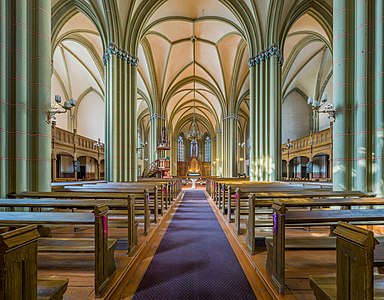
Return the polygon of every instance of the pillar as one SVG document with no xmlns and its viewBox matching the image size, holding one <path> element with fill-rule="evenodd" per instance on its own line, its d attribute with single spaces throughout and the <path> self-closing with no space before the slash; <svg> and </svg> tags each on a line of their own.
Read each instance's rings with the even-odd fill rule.
<svg viewBox="0 0 384 300">
<path fill-rule="evenodd" d="M 228 178 L 233 177 L 237 177 L 237 149 L 238 145 L 237 141 L 238 121 L 238 117 L 233 114 L 229 114 L 223 118 L 222 126 L 223 130 L 223 145 L 222 143 L 223 149 L 223 176 Z"/>
<path fill-rule="evenodd" d="M 372 190 L 372 174 L 371 170 L 372 162 L 372 124 L 371 120 L 372 110 L 373 81 L 371 77 L 373 75 L 371 66 L 373 65 L 371 44 L 373 41 L 372 34 L 373 34 L 372 10 L 373 6 L 368 3 L 372 1 L 368 1 L 355 0 L 355 86 L 355 117 L 356 127 L 354 131 L 355 140 L 354 155 L 356 163 L 355 164 L 356 176 L 353 177 L 353 188 L 359 190 Z"/>
<path fill-rule="evenodd" d="M 223 159 L 223 154 L 222 156 L 223 151 L 222 147 L 223 143 L 223 131 L 220 129 L 219 128 L 216 132 L 216 143 L 217 141 L 216 148 L 216 176 L 222 177 L 223 175 L 223 169 L 222 165 Z"/>
<path fill-rule="evenodd" d="M 374 68 L 375 80 L 374 84 L 375 88 L 374 93 L 374 128 L 376 129 L 374 135 L 374 159 L 373 161 L 374 165 L 372 169 L 374 177 L 374 183 L 373 191 L 379 195 L 384 195 L 384 189 L 383 185 L 384 179 L 384 130 L 383 132 L 384 124 L 384 101 L 383 103 L 384 95 L 384 46 L 383 48 L 384 40 L 384 2 L 381 0 L 375 0 L 376 5 L 375 9 L 376 15 L 374 16 L 376 25 L 375 32 L 375 55 L 374 59 L 375 61 Z"/>
<path fill-rule="evenodd" d="M 382 32 L 383 20 L 382 1 L 341 0 L 334 2 L 334 101 L 336 112 L 336 119 L 334 124 L 333 167 L 334 190 L 347 190 L 376 191 L 379 195 L 383 194 L 382 180 L 383 140 L 383 108 L 382 103 L 383 81 L 383 52 L 382 47 L 383 41 Z M 375 180 L 376 186 L 372 185 Z"/>
<path fill-rule="evenodd" d="M 281 66 L 283 62 L 283 58 L 279 48 L 276 44 L 272 46 L 249 60 L 250 72 L 250 170 L 250 177 L 251 181 L 271 181 L 280 180 L 281 176 L 281 111 L 282 107 L 281 100 Z"/>
<path fill-rule="evenodd" d="M 216 163 L 217 148 L 217 144 L 216 142 L 217 138 L 215 137 L 211 137 L 211 153 L 210 170 L 211 176 L 217 176 L 217 170 L 216 166 L 217 162 Z"/>
<path fill-rule="evenodd" d="M 137 73 L 138 59 L 123 49 L 120 49 L 115 43 L 110 43 L 103 58 L 106 71 L 106 100 L 107 104 L 106 115 L 106 131 L 105 154 L 105 175 L 107 181 L 121 182 L 128 181 L 137 181 L 137 87 Z"/>
<path fill-rule="evenodd" d="M 45 122 L 47 117 L 45 110 L 50 106 L 51 56 L 51 7 L 49 1 L 39 0 L 24 1 L 18 0 L 16 1 L 1 1 L 0 8 L 0 111 L 0 194 L 1 198 L 12 192 L 20 192 L 25 190 L 46 191 L 50 190 L 51 174 L 51 126 Z"/>
<path fill-rule="evenodd" d="M 171 158 L 170 156 L 171 164 L 171 175 L 173 176 L 177 176 L 177 172 L 178 154 L 178 137 L 176 136 L 172 136 L 171 141 Z"/>
</svg>

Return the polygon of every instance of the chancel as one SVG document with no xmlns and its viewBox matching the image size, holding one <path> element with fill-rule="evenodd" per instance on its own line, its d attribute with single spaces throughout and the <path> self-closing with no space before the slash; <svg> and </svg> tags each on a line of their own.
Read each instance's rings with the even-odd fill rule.
<svg viewBox="0 0 384 300">
<path fill-rule="evenodd" d="M 384 171 L 384 1 L 359 0 L 1 0 L 0 5 L 0 299 L 286 299 L 372 299 L 383 295 Z"/>
</svg>

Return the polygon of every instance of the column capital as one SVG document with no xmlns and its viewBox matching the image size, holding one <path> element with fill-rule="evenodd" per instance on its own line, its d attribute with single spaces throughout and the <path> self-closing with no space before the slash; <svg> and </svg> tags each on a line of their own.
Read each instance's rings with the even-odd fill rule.
<svg viewBox="0 0 384 300">
<path fill-rule="evenodd" d="M 105 66 L 106 66 L 111 58 L 112 55 L 114 55 L 118 58 L 122 60 L 135 67 L 138 67 L 139 59 L 136 57 L 132 55 L 127 51 L 123 49 L 118 47 L 114 42 L 110 42 L 103 56 L 103 62 Z"/>
<path fill-rule="evenodd" d="M 249 67 L 251 68 L 256 66 L 265 61 L 275 55 L 277 60 L 281 67 L 283 65 L 284 61 L 283 53 L 281 51 L 279 47 L 276 43 L 274 43 L 268 48 L 262 51 L 254 57 L 249 58 L 248 63 Z"/>
<path fill-rule="evenodd" d="M 155 120 L 155 119 L 166 120 L 166 117 L 160 114 L 154 113 L 155 114 L 151 114 L 150 119 L 150 121 Z"/>
<path fill-rule="evenodd" d="M 228 116 L 223 116 L 222 120 L 224 121 L 227 120 L 237 120 L 239 119 L 238 116 L 232 113 L 233 114 L 226 115 Z"/>
</svg>

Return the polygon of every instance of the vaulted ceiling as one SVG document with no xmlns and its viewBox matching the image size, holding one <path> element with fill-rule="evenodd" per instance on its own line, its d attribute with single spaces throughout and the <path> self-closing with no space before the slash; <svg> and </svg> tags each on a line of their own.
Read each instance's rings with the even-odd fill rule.
<svg viewBox="0 0 384 300">
<path fill-rule="evenodd" d="M 246 135 L 249 115 L 249 70 L 247 62 L 250 55 L 250 48 L 246 41 L 247 34 L 244 25 L 228 6 L 229 0 L 169 0 L 162 3 L 143 24 L 142 37 L 137 54 L 140 60 L 138 71 L 138 112 L 140 128 L 147 130 L 150 113 L 159 113 L 165 116 L 169 125 L 173 131 L 184 132 L 190 127 L 193 114 L 195 110 L 199 128 L 212 134 L 219 128 L 222 117 L 231 113 L 238 113 L 240 135 Z M 77 0 L 94 11 L 99 20 L 99 24 L 94 24 L 82 13 L 75 14 L 68 20 L 55 39 L 53 46 L 54 69 L 52 91 L 77 99 L 93 93 L 93 99 L 102 98 L 104 93 L 102 57 L 104 44 L 110 41 L 109 36 L 112 29 L 120 40 L 129 39 L 130 25 L 143 7 L 145 0 Z M 290 24 L 294 11 L 313 1 L 303 0 L 287 0 L 279 3 L 269 0 L 243 0 L 234 5 L 244 5 L 244 10 L 249 12 L 259 28 L 255 28 L 261 42 L 270 46 L 268 32 L 273 21 L 278 24 L 276 38 L 287 35 L 284 44 L 284 54 L 286 61 L 283 67 L 283 96 L 285 100 L 293 91 L 299 91 L 304 95 L 314 96 L 331 89 L 332 53 L 329 29 L 317 21 L 318 12 L 310 11 L 295 22 Z M 52 0 L 53 12 L 61 5 L 73 0 Z M 279 18 L 276 22 L 270 13 L 279 4 Z M 333 0 L 315 1 L 329 10 Z M 117 19 L 111 22 L 111 11 L 115 11 Z M 193 50 L 192 36 L 196 36 L 195 49 L 195 56 Z M 113 28 L 100 34 L 99 30 L 107 28 L 114 24 Z"/>
</svg>

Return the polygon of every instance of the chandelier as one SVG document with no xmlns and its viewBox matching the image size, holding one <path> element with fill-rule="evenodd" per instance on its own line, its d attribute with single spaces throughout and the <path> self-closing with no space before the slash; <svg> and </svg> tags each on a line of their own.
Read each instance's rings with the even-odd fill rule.
<svg viewBox="0 0 384 300">
<path fill-rule="evenodd" d="M 202 133 L 200 132 L 196 123 L 195 112 L 195 102 L 196 96 L 195 98 L 196 90 L 196 83 L 195 79 L 196 71 L 196 58 L 195 60 L 196 52 L 196 48 L 195 41 L 196 43 L 195 28 L 195 23 L 193 23 L 193 35 L 191 39 L 191 40 L 193 47 L 193 80 L 194 78 L 193 85 L 193 118 L 191 126 L 189 131 L 186 133 L 186 137 L 190 140 L 195 140 L 201 139 L 202 135 Z"/>
</svg>

